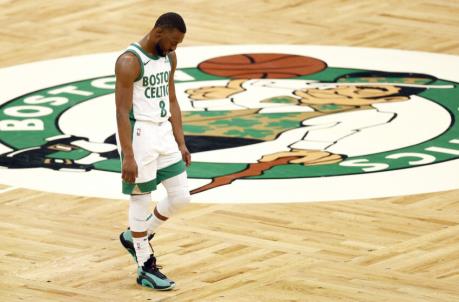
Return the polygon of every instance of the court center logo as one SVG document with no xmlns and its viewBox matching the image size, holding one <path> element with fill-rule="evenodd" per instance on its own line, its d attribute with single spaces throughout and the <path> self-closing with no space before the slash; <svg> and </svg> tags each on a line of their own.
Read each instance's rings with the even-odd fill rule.
<svg viewBox="0 0 459 302">
<path fill-rule="evenodd" d="M 435 72 L 400 69 L 401 62 L 390 62 L 382 69 L 349 66 L 346 57 L 342 58 L 343 66 L 329 63 L 326 54 L 319 56 L 306 47 L 292 51 L 286 46 L 270 47 L 241 47 L 211 48 L 193 57 L 194 48 L 185 48 L 179 55 L 179 65 L 175 78 L 177 95 L 182 111 L 187 145 L 192 153 L 193 163 L 188 169 L 192 193 L 196 201 L 213 202 L 258 202 L 313 201 L 377 197 L 391 195 L 417 193 L 414 184 L 397 183 L 398 178 L 409 182 L 418 181 L 407 175 L 434 175 L 447 167 L 456 167 L 459 156 L 459 127 L 457 123 L 459 92 L 456 79 L 439 79 Z M 17 181 L 20 170 L 24 179 L 36 179 L 33 188 L 73 194 L 118 197 L 120 162 L 115 139 L 114 93 L 115 77 L 108 71 L 98 76 L 69 81 L 22 94 L 0 103 L 0 162 L 2 177 L 6 184 L 23 185 L 34 181 Z M 444 184 L 431 177 L 427 191 L 435 191 Z M 43 175 L 61 178 L 58 182 L 36 178 Z M 356 56 L 363 52 L 371 58 L 371 50 L 353 49 Z M 107 54 L 107 61 L 114 60 L 115 54 Z M 379 52 L 372 59 L 384 60 Z M 373 190 L 375 186 L 384 187 L 386 191 Z M 417 191 L 425 192 L 427 188 L 423 187 Z M 408 193 L 405 186 L 413 188 Z"/>
</svg>

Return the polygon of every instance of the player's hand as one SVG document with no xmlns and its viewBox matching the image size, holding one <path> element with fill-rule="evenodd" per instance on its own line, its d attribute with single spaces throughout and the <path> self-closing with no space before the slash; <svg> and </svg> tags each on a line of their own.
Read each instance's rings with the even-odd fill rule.
<svg viewBox="0 0 459 302">
<path fill-rule="evenodd" d="M 135 183 L 135 180 L 138 175 L 138 168 L 135 160 L 133 156 L 125 156 L 122 161 L 122 178 L 125 182 L 130 183 Z"/>
<path fill-rule="evenodd" d="M 330 152 L 319 150 L 317 150 L 291 149 L 293 150 L 282 152 L 278 152 L 262 156 L 259 162 L 268 162 L 273 161 L 279 158 L 286 157 L 298 157 L 289 161 L 289 163 L 308 165 L 320 165 L 337 163 L 343 160 L 343 155 L 335 154 Z"/>
<path fill-rule="evenodd" d="M 234 94 L 241 92 L 245 90 L 242 86 L 242 83 L 247 80 L 240 79 L 242 80 L 230 80 L 226 86 L 210 86 L 202 87 L 194 89 L 188 89 L 185 91 L 189 96 L 190 99 L 197 100 L 221 99 L 227 98 Z"/>
<path fill-rule="evenodd" d="M 187 167 L 188 166 L 191 164 L 191 155 L 186 146 L 187 145 L 182 145 L 178 147 L 182 155 L 182 159 L 183 159 Z"/>
</svg>

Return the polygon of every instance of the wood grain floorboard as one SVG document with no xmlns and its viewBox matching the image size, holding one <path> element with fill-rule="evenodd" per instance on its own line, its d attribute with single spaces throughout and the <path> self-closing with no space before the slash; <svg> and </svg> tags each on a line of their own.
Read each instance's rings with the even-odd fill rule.
<svg viewBox="0 0 459 302">
<path fill-rule="evenodd" d="M 135 285 L 135 262 L 118 243 L 118 234 L 127 226 L 127 201 L 63 195 L 9 187 L 0 181 L 0 301 L 302 301 L 363 301 L 453 302 L 459 300 L 459 190 L 425 194 L 353 201 L 300 204 L 269 204 L 237 205 L 193 204 L 165 224 L 153 241 L 156 254 L 166 273 L 178 283 L 177 288 L 170 292 L 155 292 Z M 459 55 L 459 1 L 408 0 L 306 1 L 213 1 L 203 0 L 181 1 L 138 1 L 2 0 L 0 4 L 0 67 L 61 57 L 121 50 L 147 33 L 160 13 L 177 10 L 184 16 L 189 30 L 182 46 L 222 44 L 307 44 L 394 48 Z"/>
</svg>

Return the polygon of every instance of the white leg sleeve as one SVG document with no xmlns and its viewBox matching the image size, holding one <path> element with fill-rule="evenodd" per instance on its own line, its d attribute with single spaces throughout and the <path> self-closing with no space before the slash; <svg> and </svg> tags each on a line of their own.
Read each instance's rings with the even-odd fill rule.
<svg viewBox="0 0 459 302">
<path fill-rule="evenodd" d="M 175 213 L 181 208 L 190 202 L 191 198 L 188 187 L 187 176 L 186 171 L 176 176 L 168 179 L 162 182 L 167 192 L 167 198 L 163 199 L 158 202 L 156 207 L 158 212 L 163 216 L 168 217 L 172 216 Z"/>
<path fill-rule="evenodd" d="M 130 199 L 129 210 L 129 225 L 132 231 L 137 232 L 142 232 L 147 231 L 148 227 L 146 219 L 150 215 L 149 210 L 149 205 L 151 198 L 151 194 L 146 194 L 142 195 L 131 195 Z"/>
</svg>

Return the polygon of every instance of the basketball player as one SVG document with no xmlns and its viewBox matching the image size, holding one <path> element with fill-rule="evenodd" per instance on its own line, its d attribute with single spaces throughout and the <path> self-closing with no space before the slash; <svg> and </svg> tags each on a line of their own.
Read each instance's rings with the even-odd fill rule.
<svg viewBox="0 0 459 302">
<path fill-rule="evenodd" d="M 130 195 L 129 214 L 129 229 L 120 234 L 121 243 L 138 263 L 137 276 L 137 284 L 159 290 L 171 290 L 176 284 L 159 271 L 154 254 L 149 241 L 160 225 L 191 200 L 187 184 L 187 175 L 185 169 L 191 162 L 190 154 L 185 144 L 182 125 L 180 108 L 176 98 L 174 82 L 174 74 L 177 64 L 175 49 L 182 41 L 186 32 L 186 26 L 181 16 L 175 13 L 165 13 L 158 18 L 153 29 L 137 43 L 131 44 L 118 59 L 115 66 L 116 80 L 115 96 L 116 100 L 118 135 L 121 148 L 122 168 L 122 192 Z M 153 213 L 149 213 L 149 205 L 152 192 L 161 181 L 167 192 L 167 197 L 157 203 Z"/>
</svg>

